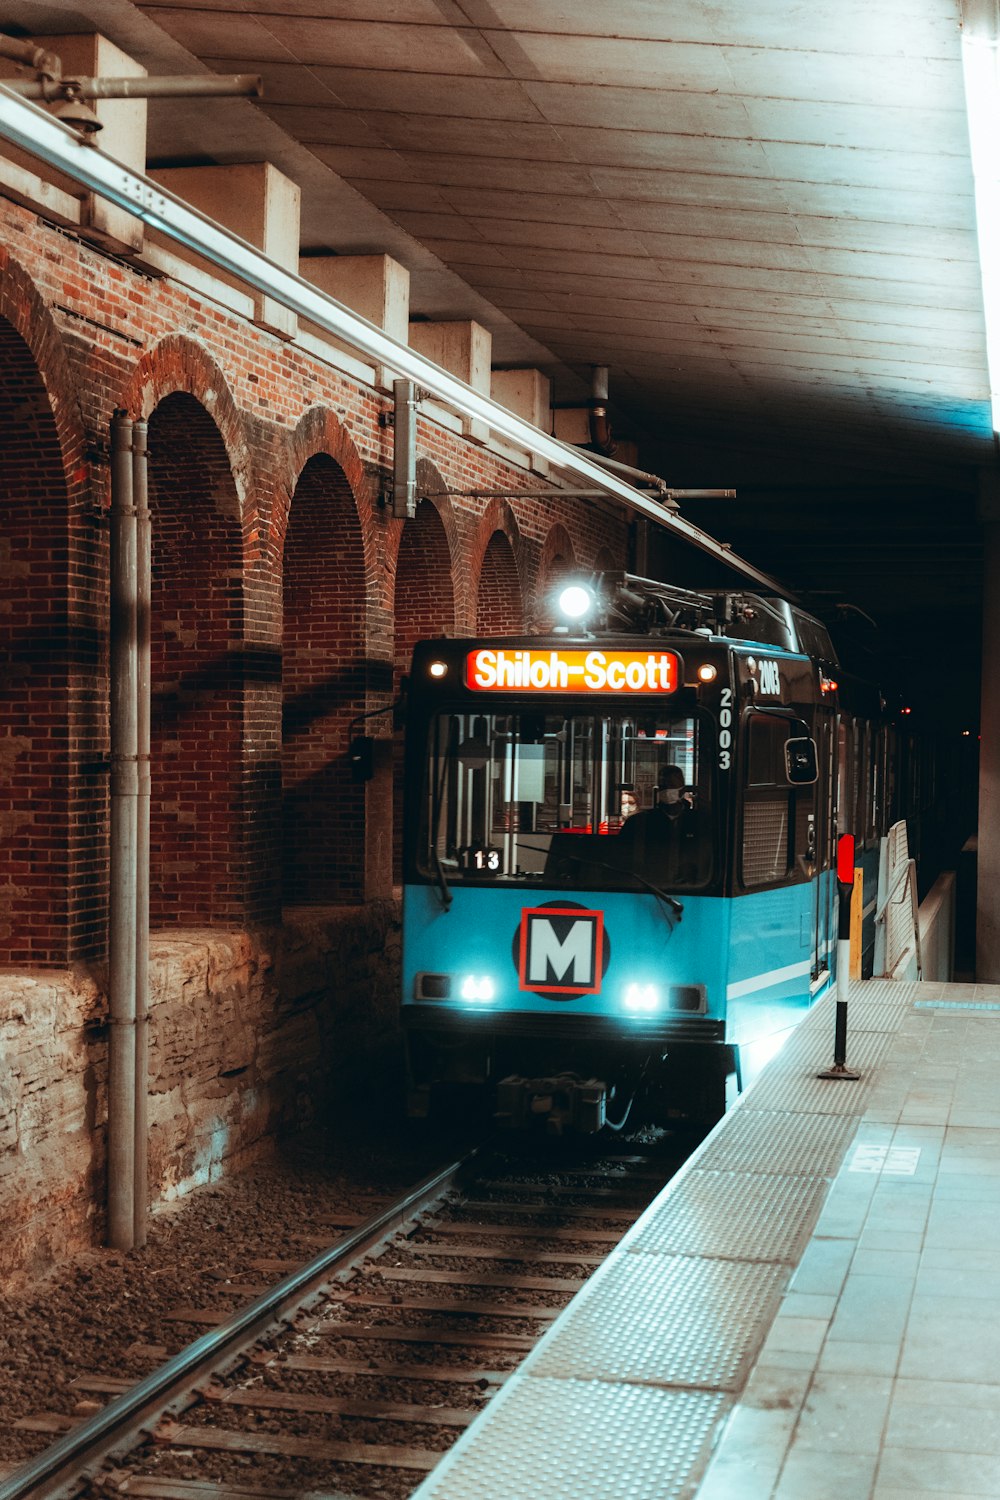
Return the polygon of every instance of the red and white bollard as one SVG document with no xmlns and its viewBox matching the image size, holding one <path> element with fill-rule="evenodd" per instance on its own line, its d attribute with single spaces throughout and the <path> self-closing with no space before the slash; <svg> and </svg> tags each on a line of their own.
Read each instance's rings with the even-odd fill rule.
<svg viewBox="0 0 1000 1500">
<path fill-rule="evenodd" d="M 837 848 L 838 916 L 835 1037 L 833 1066 L 816 1074 L 817 1078 L 856 1081 L 862 1075 L 846 1067 L 847 1017 L 847 1001 L 850 971 L 850 929 L 851 903 L 854 886 L 854 835 L 844 835 L 839 838 Z"/>
</svg>

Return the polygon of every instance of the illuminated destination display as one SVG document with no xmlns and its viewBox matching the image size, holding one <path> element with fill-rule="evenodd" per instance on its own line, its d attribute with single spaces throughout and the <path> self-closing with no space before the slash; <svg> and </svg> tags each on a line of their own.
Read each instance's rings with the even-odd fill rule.
<svg viewBox="0 0 1000 1500">
<path fill-rule="evenodd" d="M 673 693 L 680 679 L 679 659 L 675 652 L 664 651 L 546 650 L 490 648 L 470 652 L 466 659 L 466 687 L 476 690 L 560 691 L 621 694 L 636 693 Z"/>
</svg>

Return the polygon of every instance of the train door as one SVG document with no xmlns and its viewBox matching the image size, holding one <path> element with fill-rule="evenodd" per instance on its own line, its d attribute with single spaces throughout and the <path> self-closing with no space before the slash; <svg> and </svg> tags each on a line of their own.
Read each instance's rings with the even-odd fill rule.
<svg viewBox="0 0 1000 1500">
<path fill-rule="evenodd" d="M 811 988 L 814 993 L 827 982 L 830 976 L 831 955 L 836 938 L 830 869 L 834 835 L 838 737 L 838 723 L 833 714 L 821 710 L 817 718 L 816 731 L 819 776 L 815 788 L 814 827 L 813 837 L 815 845 Z"/>
<path fill-rule="evenodd" d="M 836 850 L 838 840 L 841 835 L 854 832 L 854 809 L 856 805 L 856 734 L 859 727 L 851 715 L 841 712 L 837 716 L 837 740 L 836 793 L 831 822 L 831 850 Z M 831 878 L 831 893 L 834 886 Z"/>
</svg>

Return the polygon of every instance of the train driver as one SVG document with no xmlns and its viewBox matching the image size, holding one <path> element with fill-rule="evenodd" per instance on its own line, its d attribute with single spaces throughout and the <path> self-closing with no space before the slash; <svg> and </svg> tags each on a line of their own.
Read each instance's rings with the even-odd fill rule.
<svg viewBox="0 0 1000 1500">
<path fill-rule="evenodd" d="M 684 772 L 677 765 L 666 763 L 660 766 L 653 807 L 635 813 L 625 820 L 616 842 L 621 853 L 627 857 L 631 866 L 648 879 L 665 879 L 694 878 L 699 859 L 700 834 L 699 819 L 685 786 Z"/>
</svg>

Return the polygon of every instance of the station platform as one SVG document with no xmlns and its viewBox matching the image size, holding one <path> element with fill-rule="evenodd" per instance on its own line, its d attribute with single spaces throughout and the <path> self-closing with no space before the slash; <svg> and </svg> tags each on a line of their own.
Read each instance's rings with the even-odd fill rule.
<svg viewBox="0 0 1000 1500">
<path fill-rule="evenodd" d="M 421 1500 L 575 1500 L 600 1493 L 603 1500 L 956 1500 L 1000 1494 L 1000 986 L 874 980 L 852 984 L 849 994 L 847 1064 L 863 1076 L 856 1082 L 815 1078 L 833 1059 L 834 997 L 822 1000 L 570 1304 L 523 1364 L 415 1494 Z"/>
</svg>

